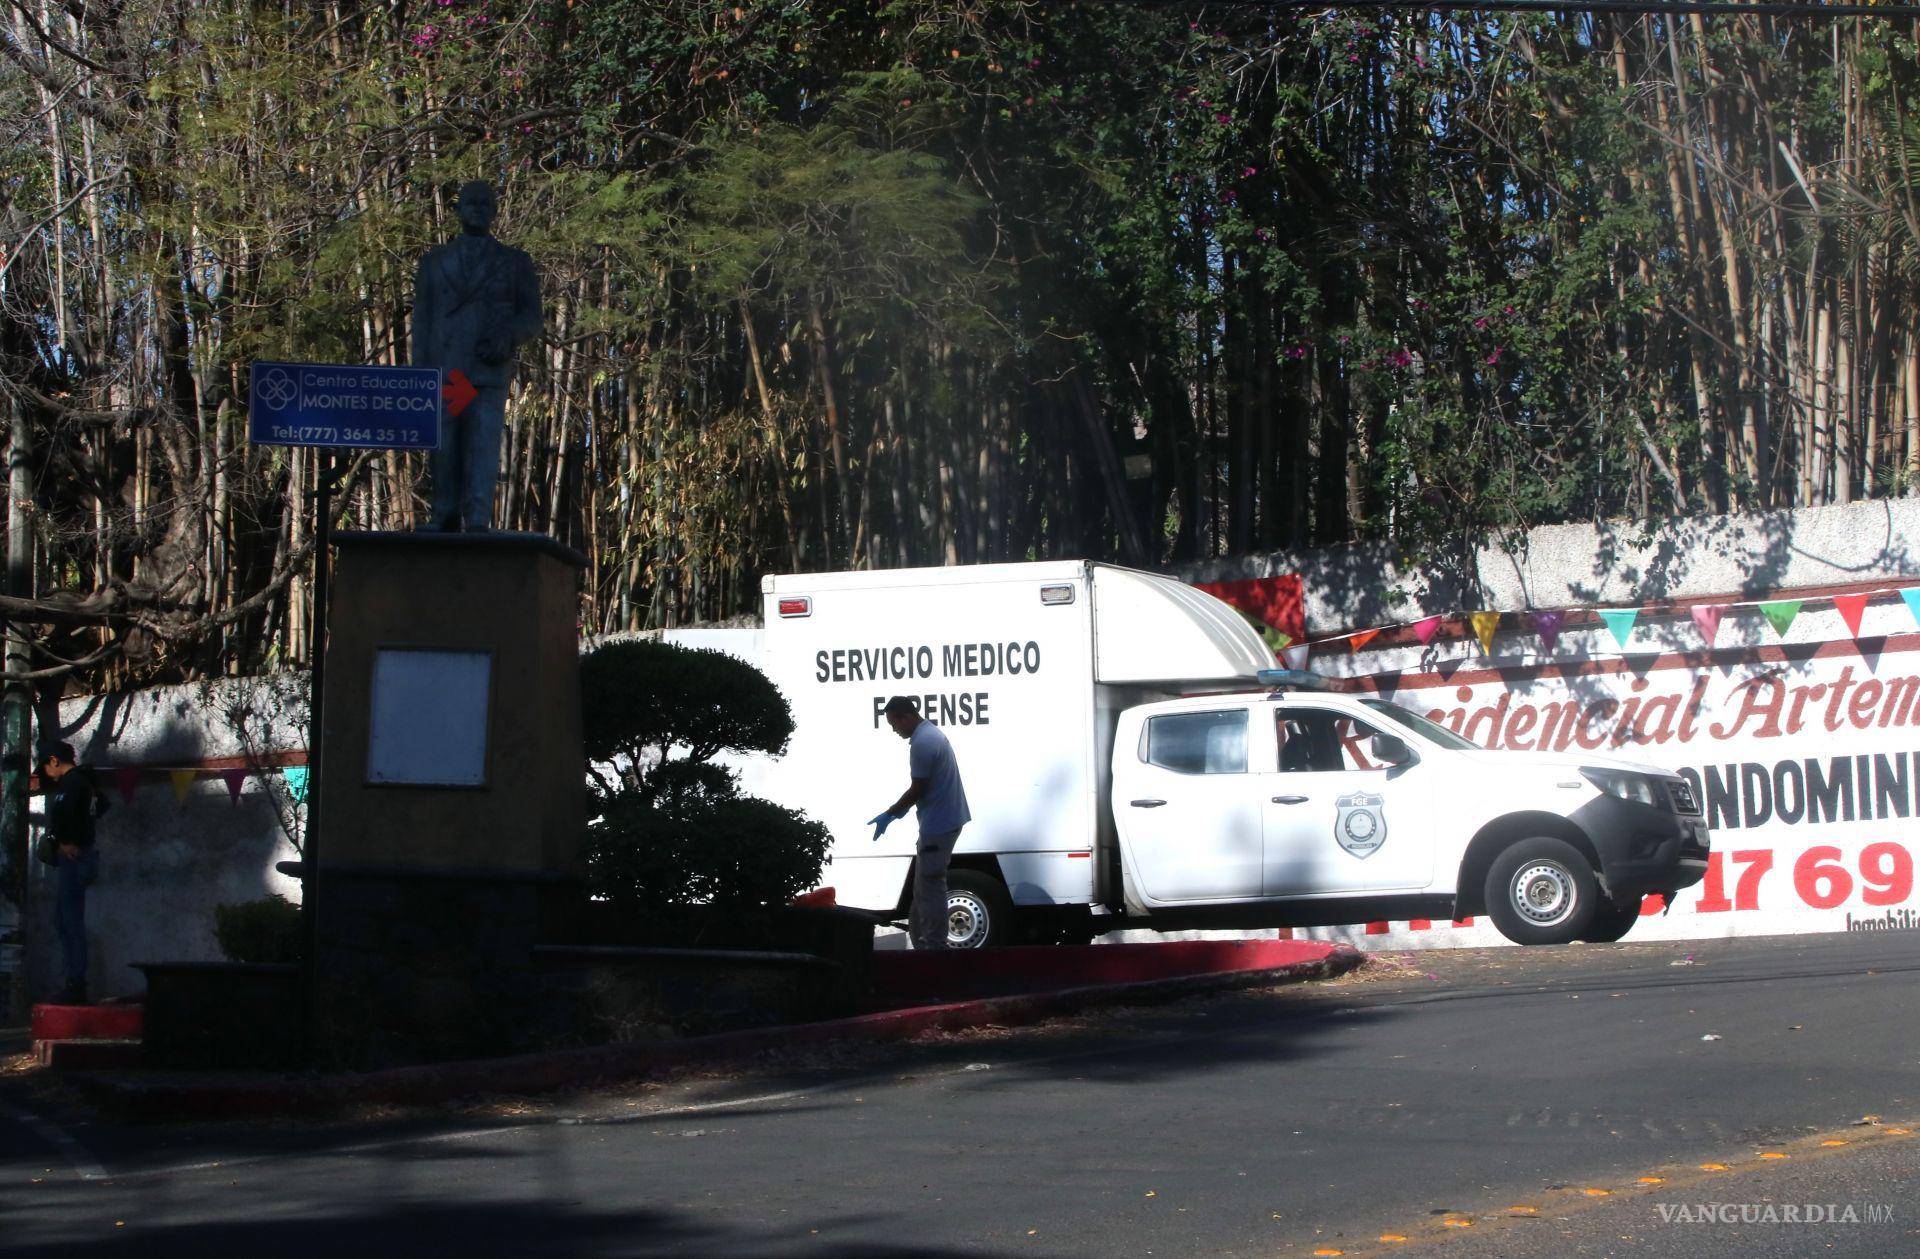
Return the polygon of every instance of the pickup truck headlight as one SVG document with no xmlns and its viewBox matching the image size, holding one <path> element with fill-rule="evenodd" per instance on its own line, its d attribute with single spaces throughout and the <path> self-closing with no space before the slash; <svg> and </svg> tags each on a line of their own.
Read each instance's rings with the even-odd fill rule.
<svg viewBox="0 0 1920 1259">
<path fill-rule="evenodd" d="M 1658 807 L 1660 799 L 1651 780 L 1643 775 L 1630 772 L 1596 768 L 1582 768 L 1580 772 L 1590 783 L 1603 792 L 1621 799 Z"/>
</svg>

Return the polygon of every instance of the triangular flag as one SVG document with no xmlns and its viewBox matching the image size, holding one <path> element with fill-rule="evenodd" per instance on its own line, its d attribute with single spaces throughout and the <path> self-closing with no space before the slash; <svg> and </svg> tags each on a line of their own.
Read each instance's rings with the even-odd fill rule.
<svg viewBox="0 0 1920 1259">
<path fill-rule="evenodd" d="M 1920 623 L 1920 588 L 1907 588 L 1900 591 L 1902 597 L 1916 621 Z"/>
<path fill-rule="evenodd" d="M 136 767 L 120 766 L 112 769 L 114 783 L 120 795 L 123 805 L 131 805 L 137 791 L 142 772 Z"/>
<path fill-rule="evenodd" d="M 190 769 L 176 769 L 169 772 L 169 780 L 177 802 L 183 803 L 197 778 L 197 771 Z"/>
<path fill-rule="evenodd" d="M 1557 649 L 1557 641 L 1566 615 L 1560 611 L 1539 611 L 1532 614 L 1531 619 L 1532 627 L 1542 640 L 1545 650 L 1550 653 Z"/>
<path fill-rule="evenodd" d="M 1618 646 L 1625 649 L 1639 615 L 1639 609 L 1597 609 L 1596 614 L 1605 623 L 1615 639 Z"/>
<path fill-rule="evenodd" d="M 1763 615 L 1779 636 L 1785 637 L 1803 605 L 1803 600 L 1781 600 L 1760 604 Z"/>
<path fill-rule="evenodd" d="M 1442 617 L 1434 615 L 1417 622 L 1412 627 L 1417 638 L 1423 646 L 1431 643 L 1438 632 L 1442 622 Z"/>
<path fill-rule="evenodd" d="M 1402 675 L 1402 670 L 1391 670 L 1369 676 L 1376 693 L 1390 702 L 1398 691 Z"/>
<path fill-rule="evenodd" d="M 1357 632 L 1351 635 L 1349 639 L 1350 649 L 1357 654 L 1382 631 L 1376 628 Z"/>
<path fill-rule="evenodd" d="M 228 790 L 231 803 L 238 804 L 247 776 L 247 770 L 243 768 L 230 768 L 221 772 L 221 777 Z"/>
<path fill-rule="evenodd" d="M 1710 648 L 1714 643 L 1724 610 L 1722 605 L 1703 604 L 1691 608 L 1691 615 L 1696 626 Z"/>
<path fill-rule="evenodd" d="M 1833 596 L 1832 601 L 1855 638 L 1859 637 L 1862 614 L 1870 596 L 1866 594 L 1846 594 Z"/>
<path fill-rule="evenodd" d="M 1499 624 L 1500 613 L 1496 611 L 1477 611 L 1470 614 L 1469 618 L 1475 634 L 1481 645 L 1483 655 L 1491 654 L 1492 643 Z"/>
<path fill-rule="evenodd" d="M 1294 670 L 1304 670 L 1308 662 L 1310 651 L 1309 645 L 1301 644 L 1284 648 L 1279 653 L 1287 668 Z"/>
<path fill-rule="evenodd" d="M 309 769 L 305 766 L 290 766 L 282 769 L 282 774 L 289 797 L 294 803 L 306 803 L 309 781 Z"/>
</svg>

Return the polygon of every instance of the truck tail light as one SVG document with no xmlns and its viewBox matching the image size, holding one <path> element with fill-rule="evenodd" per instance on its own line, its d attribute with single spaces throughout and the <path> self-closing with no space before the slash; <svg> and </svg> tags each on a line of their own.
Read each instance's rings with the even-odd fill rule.
<svg viewBox="0 0 1920 1259">
<path fill-rule="evenodd" d="M 1065 605 L 1073 603 L 1075 598 L 1075 588 L 1069 584 L 1049 585 L 1040 587 L 1040 600 L 1043 605 Z"/>
<path fill-rule="evenodd" d="M 808 617 L 811 612 L 811 598 L 804 597 L 795 597 L 783 598 L 778 601 L 778 615 L 785 618 Z"/>
</svg>

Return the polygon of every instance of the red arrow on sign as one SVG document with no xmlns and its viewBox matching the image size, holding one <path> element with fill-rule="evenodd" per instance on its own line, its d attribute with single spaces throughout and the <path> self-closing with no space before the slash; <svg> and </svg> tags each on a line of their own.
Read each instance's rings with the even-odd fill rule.
<svg viewBox="0 0 1920 1259">
<path fill-rule="evenodd" d="M 443 384 L 443 398 L 448 418 L 457 417 L 477 398 L 477 390 L 459 369 L 454 368 L 447 371 Z"/>
</svg>

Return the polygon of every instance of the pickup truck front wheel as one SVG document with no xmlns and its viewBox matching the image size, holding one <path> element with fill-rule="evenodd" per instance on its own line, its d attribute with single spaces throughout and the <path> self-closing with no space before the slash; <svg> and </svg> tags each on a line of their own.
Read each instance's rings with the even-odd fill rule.
<svg viewBox="0 0 1920 1259">
<path fill-rule="evenodd" d="M 1580 939 L 1592 923 L 1600 904 L 1600 890 L 1587 859 L 1569 844 L 1551 837 L 1541 836 L 1518 841 L 1496 856 L 1488 872 L 1484 895 L 1489 914 L 1502 934 L 1518 944 L 1560 944 Z"/>
</svg>

